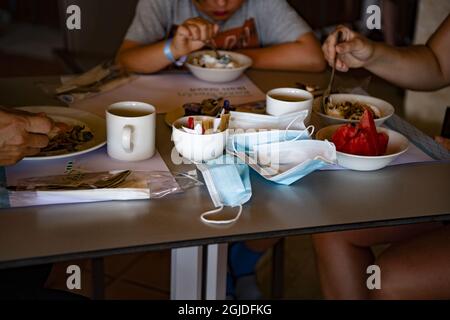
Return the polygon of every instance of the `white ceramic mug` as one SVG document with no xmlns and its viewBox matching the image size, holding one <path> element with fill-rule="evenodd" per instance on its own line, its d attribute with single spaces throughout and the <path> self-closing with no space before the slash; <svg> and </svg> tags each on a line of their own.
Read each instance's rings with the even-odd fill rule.
<svg viewBox="0 0 450 320">
<path fill-rule="evenodd" d="M 151 158 L 155 153 L 156 116 L 156 109 L 151 105 L 139 102 L 121 102 L 110 105 L 106 111 L 107 129 L 107 151 L 109 156 L 115 159 L 123 161 L 141 161 Z"/>
<path fill-rule="evenodd" d="M 308 120 L 312 110 L 313 99 L 313 95 L 309 92 L 305 90 L 294 88 L 278 88 L 272 90 L 267 93 L 266 98 L 266 111 L 268 115 L 278 116 L 294 112 L 305 110 L 309 110 Z"/>
</svg>

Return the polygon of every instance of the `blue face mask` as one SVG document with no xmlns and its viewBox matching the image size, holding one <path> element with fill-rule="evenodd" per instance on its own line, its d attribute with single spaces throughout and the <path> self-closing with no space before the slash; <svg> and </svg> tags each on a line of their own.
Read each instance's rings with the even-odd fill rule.
<svg viewBox="0 0 450 320">
<path fill-rule="evenodd" d="M 333 144 L 326 141 L 317 141 L 309 139 L 311 134 L 306 130 L 302 131 L 277 131 L 266 131 L 235 135 L 230 138 L 227 144 L 227 152 L 236 156 L 269 181 L 285 185 L 290 185 L 314 171 L 336 162 L 336 150 Z"/>
<path fill-rule="evenodd" d="M 232 223 L 238 220 L 242 212 L 242 205 L 249 201 L 252 195 L 249 173 L 249 169 L 247 165 L 236 158 L 229 155 L 225 155 L 217 159 L 212 160 L 205 164 L 197 164 L 197 168 L 202 172 L 203 176 L 212 200 L 217 209 L 206 212 L 201 215 L 202 221 L 213 224 L 227 224 Z M 224 220 L 209 219 L 210 216 L 216 215 L 223 210 L 224 206 L 235 207 L 239 207 L 239 211 L 235 218 Z"/>
</svg>

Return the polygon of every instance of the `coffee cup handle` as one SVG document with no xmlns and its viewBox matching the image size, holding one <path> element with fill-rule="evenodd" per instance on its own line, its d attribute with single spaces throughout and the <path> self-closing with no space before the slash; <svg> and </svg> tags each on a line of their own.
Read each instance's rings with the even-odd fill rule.
<svg viewBox="0 0 450 320">
<path fill-rule="evenodd" d="M 132 135 L 133 127 L 128 125 L 124 127 L 122 133 L 122 146 L 124 150 L 128 153 L 131 153 L 133 150 Z"/>
</svg>

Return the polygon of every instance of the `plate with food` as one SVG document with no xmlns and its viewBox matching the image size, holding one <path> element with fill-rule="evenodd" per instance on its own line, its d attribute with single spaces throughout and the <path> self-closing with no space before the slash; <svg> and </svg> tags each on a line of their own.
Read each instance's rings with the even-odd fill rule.
<svg viewBox="0 0 450 320">
<path fill-rule="evenodd" d="M 205 50 L 199 51 L 190 54 L 185 65 L 195 77 L 208 82 L 220 83 L 233 81 L 240 77 L 244 71 L 252 65 L 252 59 L 245 55 L 239 53 L 227 51 L 218 51 Z"/>
<path fill-rule="evenodd" d="M 106 144 L 106 124 L 104 119 L 98 116 L 85 111 L 64 107 L 37 106 L 35 107 L 21 107 L 16 109 L 36 113 L 44 113 L 55 122 L 54 128 L 49 134 L 49 143 L 47 147 L 42 149 L 40 153 L 34 156 L 24 158 L 24 160 L 44 160 L 57 159 L 76 156 L 98 149 Z"/>
<path fill-rule="evenodd" d="M 313 103 L 313 112 L 319 116 L 324 125 L 352 123 L 359 123 L 365 109 L 370 111 L 375 122 L 376 126 L 380 126 L 395 113 L 395 109 L 391 104 L 383 100 L 374 97 L 354 94 L 331 94 L 328 105 L 322 107 L 322 97 L 316 98 Z"/>
<path fill-rule="evenodd" d="M 316 135 L 317 140 L 327 140 L 335 144 L 337 152 L 337 161 L 340 166 L 353 170 L 362 171 L 372 171 L 384 168 L 408 150 L 409 146 L 409 140 L 399 133 L 382 127 L 376 127 L 371 113 L 366 109 L 358 124 L 331 125 L 319 130 Z"/>
</svg>

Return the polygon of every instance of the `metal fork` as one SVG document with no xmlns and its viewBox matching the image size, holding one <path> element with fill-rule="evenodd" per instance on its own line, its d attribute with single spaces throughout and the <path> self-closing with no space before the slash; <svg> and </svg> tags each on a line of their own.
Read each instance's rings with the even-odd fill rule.
<svg viewBox="0 0 450 320">
<path fill-rule="evenodd" d="M 122 171 L 112 175 L 106 178 L 100 179 L 92 183 L 68 184 L 54 184 L 40 185 L 28 190 L 26 186 L 8 186 L 7 189 L 13 191 L 38 191 L 61 190 L 73 190 L 94 189 L 98 189 L 113 188 L 117 187 L 125 181 L 132 172 L 133 171 L 128 170 Z"/>
<path fill-rule="evenodd" d="M 326 115 L 327 107 L 327 106 L 330 102 L 330 97 L 334 80 L 336 67 L 337 57 L 337 52 L 335 55 L 332 71 L 331 77 L 327 88 L 324 93 L 322 97 L 322 110 Z M 336 45 L 340 43 L 341 41 L 342 36 L 342 32 L 340 30 L 337 34 L 337 40 Z"/>
<path fill-rule="evenodd" d="M 131 170 L 126 170 L 113 175 L 107 179 L 101 180 L 96 181 L 94 184 L 95 187 L 100 189 L 103 188 L 113 188 L 119 185 L 126 180 L 127 177 L 131 174 Z"/>
</svg>

